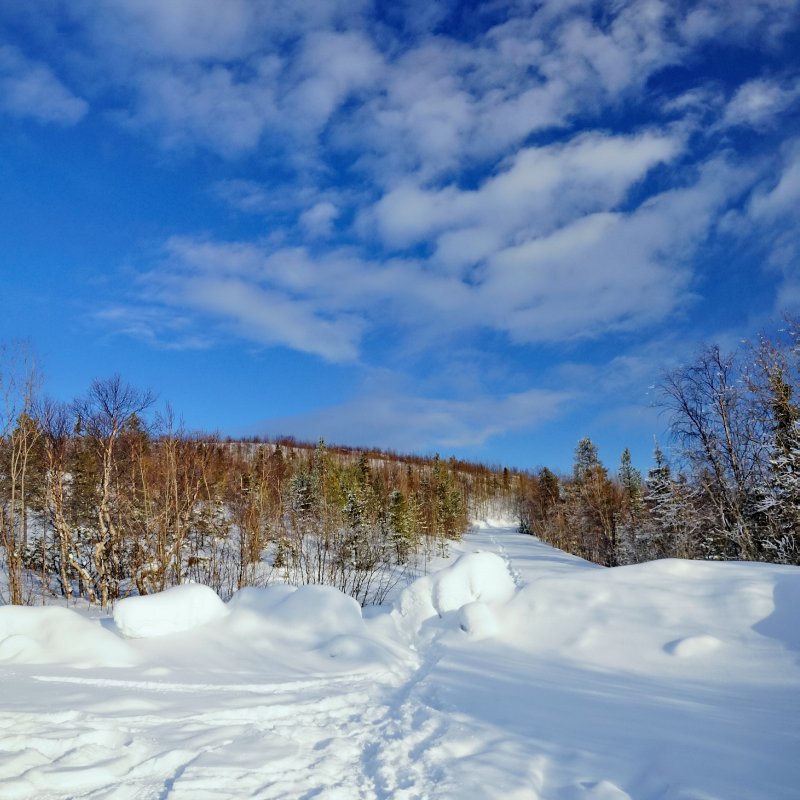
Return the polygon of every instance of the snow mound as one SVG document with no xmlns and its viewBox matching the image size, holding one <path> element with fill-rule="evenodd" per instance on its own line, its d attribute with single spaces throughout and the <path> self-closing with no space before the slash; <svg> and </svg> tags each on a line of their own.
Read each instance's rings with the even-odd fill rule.
<svg viewBox="0 0 800 800">
<path fill-rule="evenodd" d="M 129 638 L 144 638 L 165 636 L 189 630 L 226 616 L 229 612 L 224 603 L 211 588 L 198 584 L 186 584 L 173 587 L 157 594 L 126 598 L 118 602 L 115 607 L 113 617 L 115 624 L 120 632 Z"/>
<path fill-rule="evenodd" d="M 226 622 L 225 634 L 233 642 L 245 642 L 250 650 L 274 658 L 278 652 L 302 652 L 340 661 L 343 669 L 347 663 L 353 669 L 379 664 L 386 666 L 393 664 L 399 656 L 397 643 L 379 622 L 364 620 L 359 603 L 335 588 L 322 585 L 306 585 L 298 587 L 277 584 L 266 588 L 245 588 L 234 594 L 228 604 L 231 614 Z"/>
<path fill-rule="evenodd" d="M 499 632 L 499 625 L 494 612 L 491 607 L 484 603 L 474 602 L 462 606 L 459 610 L 459 627 L 474 639 L 479 639 L 493 636 Z"/>
<path fill-rule="evenodd" d="M 734 663 L 741 680 L 757 679 L 767 649 L 775 646 L 769 639 L 781 639 L 780 631 L 771 627 L 776 614 L 776 578 L 783 576 L 785 568 L 740 562 L 696 562 L 671 559 L 630 566 L 559 574 L 542 578 L 523 588 L 498 616 L 501 625 L 500 638 L 532 652 L 554 654 L 594 668 L 652 675 L 695 673 L 700 663 L 708 675 L 729 674 Z M 785 573 L 785 582 L 796 576 Z"/>
<path fill-rule="evenodd" d="M 236 592 L 228 603 L 228 607 L 235 617 L 233 623 L 236 629 L 249 628 L 254 636 L 260 632 L 277 633 L 298 642 L 304 641 L 311 646 L 345 634 L 361 635 L 365 629 L 360 606 L 355 600 L 335 588 L 322 585 L 306 585 L 299 587 L 279 584 L 264 588 L 246 588 Z"/>
<path fill-rule="evenodd" d="M 440 572 L 418 579 L 401 593 L 393 613 L 398 626 L 413 637 L 429 619 L 441 618 L 470 606 L 455 622 L 461 629 L 479 635 L 489 635 L 494 628 L 493 616 L 486 604 L 499 605 L 509 602 L 517 589 L 505 562 L 500 556 L 486 552 L 464 554 L 453 564 Z"/>
<path fill-rule="evenodd" d="M 128 644 L 96 622 L 90 621 L 70 609 L 54 607 L 50 608 L 6 606 L 0 609 L 0 663 L 33 664 L 67 664 L 84 668 L 110 666 L 132 666 L 137 660 Z"/>
<path fill-rule="evenodd" d="M 432 602 L 440 616 L 446 612 L 458 610 L 467 603 L 478 601 L 486 603 L 505 603 L 514 595 L 516 587 L 504 560 L 495 554 L 483 552 L 463 555 L 449 568 L 434 576 L 432 591 Z"/>
<path fill-rule="evenodd" d="M 267 587 L 245 587 L 236 591 L 227 603 L 229 610 L 234 611 L 245 610 L 264 615 L 270 614 L 279 603 L 293 593 L 297 591 L 297 587 L 286 584 L 274 584 Z"/>
<path fill-rule="evenodd" d="M 360 605 L 356 600 L 333 587 L 321 585 L 307 585 L 298 588 L 283 599 L 272 611 L 272 619 L 288 627 L 304 626 L 329 636 L 339 633 L 363 631 L 363 620 Z"/>
<path fill-rule="evenodd" d="M 515 532 L 491 527 L 452 547 L 469 554 L 397 593 L 397 605 L 363 613 L 352 599 L 329 587 L 276 585 L 241 590 L 224 606 L 203 587 L 193 586 L 117 604 L 122 627 L 163 630 L 167 620 L 183 629 L 212 615 L 215 620 L 174 636 L 124 639 L 109 618 L 99 623 L 62 608 L 0 608 L 0 797 L 64 797 L 300 797 L 485 798 L 489 800 L 689 800 L 733 798 L 797 800 L 800 760 L 792 757 L 800 705 L 799 568 L 773 565 L 668 561 L 609 569 L 592 566 Z M 192 616 L 186 609 L 193 594 L 203 614 Z"/>
</svg>

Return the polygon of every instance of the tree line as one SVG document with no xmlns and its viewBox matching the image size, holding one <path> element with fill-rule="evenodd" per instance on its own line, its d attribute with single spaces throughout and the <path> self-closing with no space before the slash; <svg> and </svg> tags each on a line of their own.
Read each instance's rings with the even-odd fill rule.
<svg viewBox="0 0 800 800">
<path fill-rule="evenodd" d="M 129 385 L 118 376 L 93 382 L 85 395 L 68 404 L 42 398 L 34 360 L 22 346 L 0 351 L 0 549 L 7 577 L 0 600 L 20 604 L 42 590 L 107 605 L 128 592 L 151 593 L 190 580 L 206 583 L 225 596 L 246 585 L 262 585 L 272 581 L 331 584 L 366 603 L 380 601 L 396 581 L 425 567 L 426 561 L 464 533 L 470 517 L 518 515 L 520 530 L 596 563 L 613 566 L 667 557 L 758 560 L 800 565 L 800 330 L 798 322 L 790 319 L 784 336 L 776 341 L 764 338 L 726 355 L 717 345 L 704 348 L 692 363 L 666 373 L 657 391 L 671 432 L 669 456 L 656 444 L 653 466 L 643 478 L 626 450 L 614 475 L 601 463 L 596 445 L 588 437 L 578 442 L 571 476 L 544 468 L 535 473 L 460 461 L 299 442 L 293 439 L 234 441 L 182 429 L 170 408 L 155 414 L 153 395 Z"/>
<path fill-rule="evenodd" d="M 776 341 L 762 336 L 756 344 L 746 343 L 726 354 L 716 344 L 703 348 L 691 363 L 667 372 L 657 388 L 660 406 L 666 414 L 670 433 L 671 459 L 655 444 L 653 465 L 644 478 L 632 465 L 629 450 L 624 451 L 614 477 L 600 461 L 596 445 L 588 437 L 578 442 L 572 476 L 558 476 L 547 468 L 522 478 L 519 501 L 521 529 L 569 552 L 610 567 L 668 557 L 727 560 L 732 558 L 800 565 L 800 405 L 797 400 L 800 383 L 800 323 L 787 318 L 787 328 Z"/>
<path fill-rule="evenodd" d="M 116 377 L 94 381 L 85 395 L 70 404 L 38 399 L 35 370 L 24 356 L 6 360 L 1 382 L 5 399 L 0 434 L 0 542 L 8 579 L 5 602 L 24 603 L 33 593 L 32 581 L 69 599 L 81 597 L 104 607 L 129 592 L 152 593 L 191 580 L 210 585 L 224 597 L 241 587 L 281 580 L 296 584 L 324 583 L 338 587 L 363 603 L 379 601 L 408 570 L 424 569 L 426 561 L 464 533 L 470 513 L 485 512 L 500 495 L 513 496 L 509 473 L 441 457 L 407 459 L 391 454 L 300 443 L 293 440 L 236 442 L 183 430 L 170 410 L 152 414 L 154 397 Z"/>
</svg>

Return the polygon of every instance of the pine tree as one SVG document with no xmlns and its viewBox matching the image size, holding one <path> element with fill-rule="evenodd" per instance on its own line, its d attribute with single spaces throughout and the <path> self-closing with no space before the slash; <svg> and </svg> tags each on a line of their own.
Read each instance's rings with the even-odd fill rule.
<svg viewBox="0 0 800 800">
<path fill-rule="evenodd" d="M 641 536 L 644 523 L 643 486 L 641 473 L 632 466 L 630 450 L 626 448 L 622 454 L 618 478 L 622 491 L 622 504 L 617 525 L 617 540 L 618 564 L 631 564 L 637 562 L 637 542 Z"/>
<path fill-rule="evenodd" d="M 609 566 L 615 566 L 617 562 L 616 515 L 619 503 L 616 490 L 599 458 L 597 448 L 589 438 L 584 438 L 577 444 L 573 471 L 574 479 L 568 494 L 568 511 L 579 554 L 591 561 Z"/>
<path fill-rule="evenodd" d="M 388 520 L 391 542 L 395 552 L 397 563 L 404 563 L 408 558 L 414 544 L 413 531 L 410 524 L 410 518 L 408 505 L 405 496 L 396 488 L 390 495 L 388 511 Z"/>
<path fill-rule="evenodd" d="M 585 480 L 591 471 L 595 470 L 601 466 L 598 453 L 598 448 L 589 437 L 584 437 L 579 442 L 576 448 L 573 470 L 574 479 L 578 482 Z"/>
<path fill-rule="evenodd" d="M 650 515 L 649 524 L 645 524 L 637 540 L 637 553 L 640 561 L 669 557 L 692 558 L 699 547 L 700 554 L 707 557 L 717 557 L 713 539 L 696 542 L 694 538 L 700 523 L 700 518 L 695 509 L 693 491 L 683 476 L 673 477 L 671 468 L 657 442 L 654 451 L 655 466 L 649 470 L 645 483 L 644 504 Z"/>
</svg>

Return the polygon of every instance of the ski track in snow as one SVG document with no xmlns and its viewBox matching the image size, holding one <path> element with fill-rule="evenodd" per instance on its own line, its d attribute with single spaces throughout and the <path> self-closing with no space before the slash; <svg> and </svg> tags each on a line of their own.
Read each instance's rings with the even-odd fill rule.
<svg viewBox="0 0 800 800">
<path fill-rule="evenodd" d="M 626 676 L 538 658 L 534 664 L 526 652 L 510 652 L 494 677 L 491 660 L 506 655 L 500 643 L 483 652 L 479 642 L 434 618 L 403 659 L 386 666 L 331 663 L 331 672 L 310 670 L 306 661 L 292 672 L 291 655 L 279 665 L 230 662 L 230 670 L 171 667 L 74 668 L 53 664 L 6 665 L 0 669 L 0 699 L 0 796 L 1 800 L 75 798 L 137 800 L 201 800 L 205 798 L 287 798 L 307 800 L 421 800 L 428 798 L 528 800 L 733 800 L 733 795 L 692 786 L 707 755 L 692 756 L 692 748 L 733 727 L 754 724 L 773 737 L 764 750 L 785 750 L 785 773 L 772 776 L 774 761 L 764 760 L 764 793 L 743 790 L 746 800 L 789 800 L 800 772 L 790 764 L 800 748 L 797 729 L 777 729 L 798 707 L 797 696 L 769 688 L 743 697 L 696 693 L 682 685 L 630 679 L 634 699 L 627 703 Z M 481 548 L 502 557 L 518 590 L 554 575 L 592 575 L 593 567 L 498 526 L 483 526 L 454 549 L 456 554 Z M 708 635 L 670 639 L 659 652 L 668 665 L 712 657 L 726 643 Z M 617 738 L 623 729 L 629 739 L 604 742 L 605 717 L 618 711 L 626 721 L 609 728 Z M 706 720 L 678 746 L 668 738 L 698 716 Z M 667 726 L 661 739 L 646 740 L 651 712 Z M 675 780 L 684 773 L 662 749 L 671 747 L 688 764 L 685 784 Z M 722 764 L 737 756 L 721 747 L 708 753 Z M 586 646 L 580 636 L 573 648 Z"/>
</svg>

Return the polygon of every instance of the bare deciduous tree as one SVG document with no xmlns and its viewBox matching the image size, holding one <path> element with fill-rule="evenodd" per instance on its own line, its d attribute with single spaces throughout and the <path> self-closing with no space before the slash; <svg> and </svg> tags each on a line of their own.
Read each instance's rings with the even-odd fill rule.
<svg viewBox="0 0 800 800">
<path fill-rule="evenodd" d="M 27 485 L 29 460 L 39 435 L 39 428 L 32 416 L 33 407 L 39 384 L 39 375 L 30 348 L 24 343 L 16 343 L 10 346 L 0 346 L 0 449 L 0 480 L 2 484 L 0 495 L 0 542 L 3 548 L 8 576 L 10 602 L 17 605 L 23 603 L 22 564 L 27 545 L 28 527 Z"/>
<path fill-rule="evenodd" d="M 75 411 L 83 434 L 88 437 L 95 449 L 101 467 L 99 500 L 97 508 L 98 535 L 94 547 L 94 563 L 100 600 L 103 607 L 118 596 L 121 575 L 120 564 L 122 549 L 122 538 L 113 514 L 115 472 L 117 468 L 116 451 L 122 433 L 132 420 L 151 406 L 155 398 L 149 391 L 141 391 L 122 381 L 119 375 L 93 382 L 86 397 L 75 402 Z"/>
<path fill-rule="evenodd" d="M 729 556 L 746 559 L 755 558 L 755 543 L 747 516 L 747 507 L 763 461 L 763 436 L 742 376 L 737 357 L 722 354 L 718 346 L 712 346 L 702 351 L 693 364 L 669 372 L 660 387 L 664 406 L 670 414 L 671 430 L 711 512 L 709 522 L 731 545 Z"/>
</svg>

